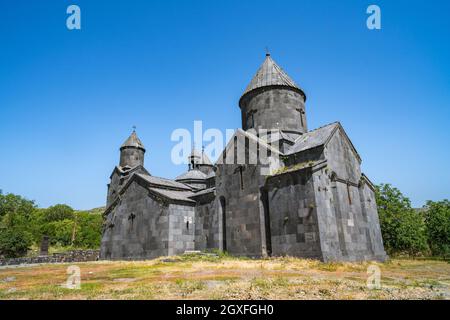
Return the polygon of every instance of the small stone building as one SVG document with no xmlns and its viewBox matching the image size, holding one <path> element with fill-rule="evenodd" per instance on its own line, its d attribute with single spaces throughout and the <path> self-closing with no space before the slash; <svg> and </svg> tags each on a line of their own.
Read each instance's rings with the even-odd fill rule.
<svg viewBox="0 0 450 320">
<path fill-rule="evenodd" d="M 134 131 L 120 148 L 120 162 L 110 176 L 100 257 L 104 259 L 149 259 L 160 256 L 175 255 L 194 250 L 223 250 L 233 255 L 254 257 L 286 255 L 332 261 L 386 260 L 381 234 L 373 185 L 360 169 L 361 158 L 339 121 L 308 131 L 305 105 L 306 95 L 288 75 L 267 54 L 264 62 L 244 92 L 239 102 L 242 118 L 242 130 L 238 128 L 214 166 L 203 151 L 192 150 L 188 171 L 174 180 L 152 176 L 144 167 L 144 146 Z"/>
</svg>

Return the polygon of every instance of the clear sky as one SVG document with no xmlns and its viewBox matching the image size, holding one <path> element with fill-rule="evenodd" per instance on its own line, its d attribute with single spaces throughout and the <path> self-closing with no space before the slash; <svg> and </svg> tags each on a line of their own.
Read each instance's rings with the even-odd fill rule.
<svg viewBox="0 0 450 320">
<path fill-rule="evenodd" d="M 411 199 L 415 207 L 422 206 L 427 199 L 438 200 L 450 197 L 450 1 L 280 1 L 242 1 L 222 0 L 186 1 L 14 0 L 0 0 L 0 189 L 25 196 L 43 207 L 64 202 L 78 209 L 87 209 L 104 205 L 109 175 L 119 159 L 119 146 L 130 134 L 133 124 L 147 149 L 146 166 L 152 175 L 173 178 L 186 170 L 186 166 L 171 164 L 170 153 L 175 143 L 170 140 L 171 132 L 179 127 L 193 130 L 193 120 L 202 120 L 204 128 L 236 128 L 241 126 L 238 99 L 264 58 L 266 45 L 273 58 L 303 89 L 308 97 L 306 109 L 310 130 L 339 119 L 363 159 L 362 169 L 374 183 L 392 183 Z M 366 8 L 371 4 L 380 5 L 382 15 L 382 30 L 368 30 Z M 68 30 L 66 26 L 66 9 L 71 3 L 81 7 L 81 30 Z"/>
</svg>

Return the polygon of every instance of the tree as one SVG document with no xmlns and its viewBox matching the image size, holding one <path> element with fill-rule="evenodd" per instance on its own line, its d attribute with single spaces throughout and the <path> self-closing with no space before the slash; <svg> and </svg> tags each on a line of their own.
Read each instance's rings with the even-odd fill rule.
<svg viewBox="0 0 450 320">
<path fill-rule="evenodd" d="M 428 242 L 433 255 L 450 256 L 450 201 L 446 199 L 438 202 L 428 201 L 425 207 L 425 221 L 428 238 Z"/>
<path fill-rule="evenodd" d="M 65 219 L 65 220 L 49 222 L 41 225 L 40 230 L 42 235 L 45 235 L 49 237 L 50 244 L 54 245 L 67 246 L 71 246 L 72 242 L 72 235 L 74 228 L 76 228 L 74 220 Z"/>
<path fill-rule="evenodd" d="M 10 194 L 3 195 L 0 189 L 0 255 L 11 257 L 17 257 L 26 254 L 30 246 L 34 243 L 39 246 L 43 235 L 49 236 L 51 245 L 72 246 L 83 248 L 98 248 L 100 244 L 102 225 L 103 221 L 101 213 L 93 213 L 76 211 L 69 206 L 62 204 L 58 204 L 45 209 L 37 208 L 33 201 L 28 200 L 18 195 Z"/>
<path fill-rule="evenodd" d="M 11 193 L 4 195 L 0 190 L 0 255 L 3 255 L 7 257 L 17 257 L 26 254 L 32 243 L 32 239 L 30 231 L 30 221 L 33 213 L 36 208 L 34 202 L 26 199 L 18 195 L 10 194 Z"/>
<path fill-rule="evenodd" d="M 0 228 L 0 256 L 2 255 L 8 258 L 13 258 L 22 256 L 26 254 L 32 244 L 31 235 L 23 229 L 17 228 L 4 228 Z"/>
<path fill-rule="evenodd" d="M 45 222 L 52 222 L 66 220 L 73 220 L 75 217 L 75 213 L 73 209 L 69 206 L 64 204 L 57 204 L 46 209 L 44 213 L 44 218 Z"/>
<path fill-rule="evenodd" d="M 69 246 L 72 244 L 72 235 L 76 228 L 75 219 L 75 211 L 70 206 L 63 204 L 58 204 L 45 209 L 36 210 L 34 220 L 35 227 L 33 232 L 35 240 L 38 244 L 43 235 L 49 236 L 50 243 L 54 245 Z"/>
<path fill-rule="evenodd" d="M 2 219 L 2 223 L 8 227 L 12 227 L 16 224 L 20 224 L 27 220 L 29 220 L 32 214 L 36 207 L 35 203 L 22 197 L 18 195 L 11 194 L 11 193 L 4 195 L 0 189 L 0 219 Z"/>
<path fill-rule="evenodd" d="M 76 234 L 75 240 L 74 242 L 75 246 L 78 246 L 86 248 L 98 248 L 100 245 L 102 230 L 103 219 L 102 214 L 98 213 L 77 212 L 77 225 L 79 226 L 79 230 Z"/>
<path fill-rule="evenodd" d="M 407 253 L 411 255 L 415 255 L 425 253 L 428 249 L 425 225 L 423 217 L 411 208 L 410 200 L 401 193 L 397 188 L 393 187 L 389 184 L 382 184 L 376 187 L 376 197 L 381 228 L 384 244 L 386 249 L 390 254 L 394 253 Z"/>
</svg>

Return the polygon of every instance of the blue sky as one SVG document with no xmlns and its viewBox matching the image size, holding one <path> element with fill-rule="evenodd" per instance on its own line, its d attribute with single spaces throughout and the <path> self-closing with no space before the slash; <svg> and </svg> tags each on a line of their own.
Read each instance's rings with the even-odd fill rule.
<svg viewBox="0 0 450 320">
<path fill-rule="evenodd" d="M 187 166 L 171 164 L 170 152 L 175 143 L 170 140 L 171 132 L 179 127 L 193 130 L 193 120 L 202 120 L 204 128 L 236 128 L 241 125 L 238 99 L 264 58 L 264 47 L 269 46 L 273 59 L 305 90 L 307 97 L 307 114 L 310 130 L 339 119 L 363 159 L 362 168 L 374 183 L 392 183 L 411 199 L 414 206 L 422 206 L 427 199 L 438 200 L 450 197 L 450 140 L 450 1 L 243 1 L 119 1 L 55 0 L 41 1 L 13 0 L 0 3 L 0 189 L 25 196 L 43 207 L 58 203 L 66 203 L 78 209 L 86 209 L 104 205 L 109 175 L 119 159 L 118 149 L 136 124 L 138 134 L 147 148 L 146 166 L 153 175 L 173 178 L 185 170 Z M 379 4 L 382 14 L 382 29 L 370 31 L 366 26 L 366 8 L 371 4 Z M 81 7 L 81 30 L 69 31 L 66 27 L 66 7 L 75 3 Z"/>
</svg>

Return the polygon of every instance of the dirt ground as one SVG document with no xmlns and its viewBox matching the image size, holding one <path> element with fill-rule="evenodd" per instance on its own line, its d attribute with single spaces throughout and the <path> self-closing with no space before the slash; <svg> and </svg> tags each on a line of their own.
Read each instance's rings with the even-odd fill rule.
<svg viewBox="0 0 450 320">
<path fill-rule="evenodd" d="M 177 299 L 368 299 L 450 299 L 450 262 L 427 260 L 403 260 L 393 259 L 385 263 L 324 263 L 311 260 L 292 258 L 275 258 L 256 260 L 201 255 L 173 257 L 138 262 L 120 261 L 104 261 L 74 264 L 80 271 L 80 288 L 67 288 L 67 281 L 76 285 L 76 274 L 70 274 L 78 269 L 68 264 L 51 264 L 0 268 L 0 299 Z M 380 272 L 379 283 L 375 282 L 378 269 Z"/>
</svg>

